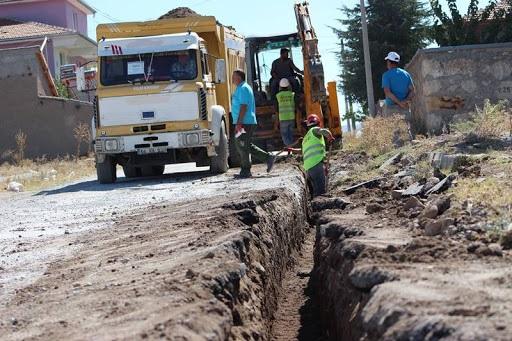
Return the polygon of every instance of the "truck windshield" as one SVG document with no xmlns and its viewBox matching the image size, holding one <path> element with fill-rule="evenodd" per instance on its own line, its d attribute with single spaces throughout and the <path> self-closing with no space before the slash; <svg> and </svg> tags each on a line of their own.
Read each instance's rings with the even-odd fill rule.
<svg viewBox="0 0 512 341">
<path fill-rule="evenodd" d="M 197 72 L 196 54 L 196 50 L 186 50 L 184 51 L 178 51 L 129 55 L 124 55 L 101 57 L 101 63 L 100 76 L 101 84 L 105 86 L 120 85 L 130 83 L 139 83 L 178 80 L 193 80 L 197 78 L 198 70 Z"/>
</svg>

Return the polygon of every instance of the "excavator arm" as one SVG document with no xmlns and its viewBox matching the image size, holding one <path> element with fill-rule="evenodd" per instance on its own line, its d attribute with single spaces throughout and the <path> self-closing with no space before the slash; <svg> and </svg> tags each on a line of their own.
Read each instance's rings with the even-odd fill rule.
<svg viewBox="0 0 512 341">
<path fill-rule="evenodd" d="M 295 4 L 295 12 L 299 37 L 302 43 L 302 49 L 304 61 L 304 97 L 306 109 L 308 115 L 314 114 L 318 115 L 335 136 L 341 136 L 341 122 L 339 112 L 336 86 L 336 82 L 331 82 L 328 84 L 329 96 L 326 87 L 324 70 L 318 46 L 318 38 L 312 24 L 308 2 Z"/>
</svg>

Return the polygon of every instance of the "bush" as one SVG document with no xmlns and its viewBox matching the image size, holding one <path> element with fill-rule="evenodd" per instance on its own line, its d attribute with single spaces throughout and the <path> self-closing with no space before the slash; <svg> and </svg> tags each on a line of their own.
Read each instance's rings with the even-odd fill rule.
<svg viewBox="0 0 512 341">
<path fill-rule="evenodd" d="M 405 142 L 409 140 L 408 133 L 408 126 L 406 121 L 399 114 L 391 117 L 383 117 L 369 118 L 364 121 L 362 131 L 360 135 L 351 133 L 344 135 L 344 146 L 347 151 L 363 151 L 370 155 L 375 156 L 381 155 L 391 151 L 396 148 L 403 146 Z"/>
<path fill-rule="evenodd" d="M 512 117 L 509 110 L 507 109 L 508 103 L 503 101 L 493 105 L 489 100 L 485 100 L 483 108 L 476 108 L 476 110 L 467 121 L 459 122 L 453 125 L 453 129 L 463 134 L 468 142 L 476 142 L 480 141 L 501 139 L 506 135 L 512 135 Z"/>
</svg>

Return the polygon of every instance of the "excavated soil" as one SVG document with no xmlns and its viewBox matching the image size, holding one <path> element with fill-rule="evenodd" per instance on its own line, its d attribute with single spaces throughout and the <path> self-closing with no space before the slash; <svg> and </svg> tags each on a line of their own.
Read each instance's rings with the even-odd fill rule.
<svg viewBox="0 0 512 341">
<path fill-rule="evenodd" d="M 101 339 L 238 340 L 269 339 L 281 285 L 291 258 L 301 247 L 308 229 L 303 179 L 298 177 L 286 187 L 274 190 L 258 191 L 170 205 L 162 204 L 134 215 L 123 217 L 110 228 L 79 235 L 73 243 L 81 246 L 76 253 L 53 262 L 42 276 L 29 286 L 17 289 L 10 301 L 0 306 L 0 333 L 2 339 L 17 340 L 59 339 L 64 340 Z"/>
<path fill-rule="evenodd" d="M 344 195 L 339 189 L 335 194 L 343 197 L 327 200 L 338 205 L 319 205 L 323 207 L 315 216 L 317 235 L 314 253 L 315 263 L 311 279 L 315 284 L 315 299 L 320 309 L 319 317 L 330 340 L 510 340 L 512 313 L 512 256 L 510 251 L 499 250 L 496 246 L 473 242 L 478 236 L 473 230 L 465 233 L 430 236 L 403 212 L 407 199 L 392 199 L 388 178 L 372 189 L 362 188 L 349 195 Z M 455 223 L 462 224 L 466 218 L 458 217 Z"/>
</svg>

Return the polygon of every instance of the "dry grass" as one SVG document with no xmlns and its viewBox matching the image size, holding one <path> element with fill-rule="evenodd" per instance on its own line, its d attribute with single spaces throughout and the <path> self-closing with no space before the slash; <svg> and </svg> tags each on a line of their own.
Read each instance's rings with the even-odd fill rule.
<svg viewBox="0 0 512 341">
<path fill-rule="evenodd" d="M 378 156 L 389 152 L 405 143 L 408 139 L 408 130 L 406 121 L 401 117 L 397 115 L 392 117 L 378 117 L 365 120 L 362 132 L 360 136 L 353 134 L 348 134 L 344 135 L 344 149 L 348 151 L 363 151 L 372 156 Z"/>
<path fill-rule="evenodd" d="M 11 181 L 15 181 L 23 184 L 25 191 L 32 191 L 44 189 L 59 185 L 75 180 L 93 175 L 95 171 L 95 163 L 93 158 L 84 158 L 76 160 L 68 157 L 53 160 L 39 159 L 34 161 L 30 160 L 22 160 L 16 164 L 6 163 L 0 166 L 0 191 L 5 191 L 7 184 Z"/>
<path fill-rule="evenodd" d="M 90 145 L 91 137 L 91 131 L 89 125 L 85 123 L 81 122 L 74 128 L 73 132 L 77 145 L 76 154 L 75 156 L 77 161 L 80 157 L 80 150 L 83 143 L 85 143 L 88 147 L 88 153 L 92 152 L 91 151 L 90 149 L 91 143 Z"/>
<path fill-rule="evenodd" d="M 512 136 L 512 113 L 508 107 L 507 102 L 501 102 L 493 105 L 489 100 L 486 100 L 484 104 L 483 108 L 476 108 L 476 111 L 471 115 L 471 119 L 454 124 L 453 128 L 457 131 L 465 135 L 466 139 L 470 141 L 478 141 L 500 139 L 507 135 Z"/>
</svg>

